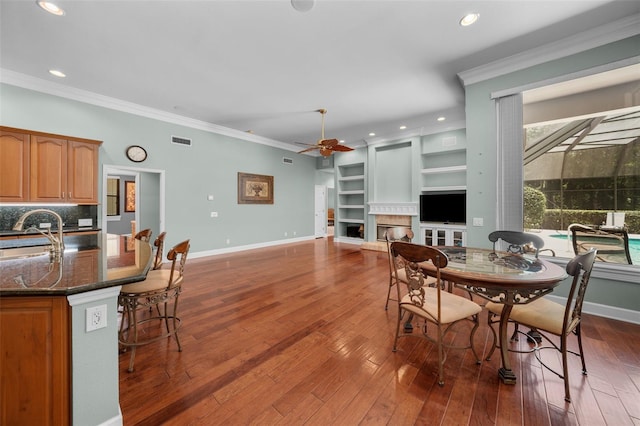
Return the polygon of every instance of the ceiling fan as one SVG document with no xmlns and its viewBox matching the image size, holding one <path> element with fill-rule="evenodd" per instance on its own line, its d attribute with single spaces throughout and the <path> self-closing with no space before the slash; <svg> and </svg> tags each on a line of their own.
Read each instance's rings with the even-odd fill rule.
<svg viewBox="0 0 640 426">
<path fill-rule="evenodd" d="M 334 152 L 342 152 L 351 151 L 354 149 L 343 145 L 341 145 L 337 139 L 325 139 L 324 134 L 324 118 L 326 113 L 326 109 L 320 109 L 316 112 L 320 112 L 322 116 L 322 125 L 321 138 L 314 145 L 297 142 L 296 143 L 309 146 L 310 147 L 298 152 L 298 153 L 302 153 L 318 149 L 321 155 L 325 157 L 329 156 Z"/>
</svg>

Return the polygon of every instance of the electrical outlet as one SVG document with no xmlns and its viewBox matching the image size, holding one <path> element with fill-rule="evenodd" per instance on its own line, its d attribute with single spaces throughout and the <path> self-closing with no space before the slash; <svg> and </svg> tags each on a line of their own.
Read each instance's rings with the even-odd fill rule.
<svg viewBox="0 0 640 426">
<path fill-rule="evenodd" d="M 107 305 L 100 305 L 92 307 L 86 309 L 86 332 L 88 332 L 107 327 Z"/>
<path fill-rule="evenodd" d="M 211 214 L 210 214 L 212 218 L 214 218 L 218 217 L 218 212 L 211 212 Z"/>
<path fill-rule="evenodd" d="M 39 228 L 43 229 L 50 228 L 51 228 L 51 223 L 39 223 Z"/>
<path fill-rule="evenodd" d="M 90 218 L 87 218 L 83 219 L 78 219 L 78 226 L 81 227 L 88 227 L 92 226 L 92 219 Z"/>
</svg>

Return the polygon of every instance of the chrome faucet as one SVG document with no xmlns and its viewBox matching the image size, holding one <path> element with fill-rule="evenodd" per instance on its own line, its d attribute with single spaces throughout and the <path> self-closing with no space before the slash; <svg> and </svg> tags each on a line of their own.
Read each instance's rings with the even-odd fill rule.
<svg viewBox="0 0 640 426">
<path fill-rule="evenodd" d="M 63 231 L 63 222 L 61 216 L 56 212 L 46 209 L 34 209 L 23 214 L 16 223 L 13 228 L 14 231 L 22 231 L 24 227 L 24 222 L 26 218 L 35 213 L 47 213 L 55 217 L 58 227 L 58 233 L 57 237 L 52 234 L 50 228 L 48 229 L 48 233 L 46 233 L 34 226 L 28 228 L 24 231 L 25 233 L 33 229 L 48 238 L 52 246 L 52 254 L 58 259 L 64 250 Z"/>
</svg>

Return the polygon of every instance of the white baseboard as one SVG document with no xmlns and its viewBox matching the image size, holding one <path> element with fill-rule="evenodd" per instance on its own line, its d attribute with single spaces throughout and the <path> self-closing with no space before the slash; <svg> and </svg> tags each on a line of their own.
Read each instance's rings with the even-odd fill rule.
<svg viewBox="0 0 640 426">
<path fill-rule="evenodd" d="M 307 237 L 292 238 L 284 240 L 271 241 L 269 242 L 240 246 L 236 246 L 227 248 L 203 251 L 193 253 L 189 252 L 189 258 L 195 258 L 219 255 L 249 250 L 294 243 L 311 240 L 315 240 L 315 236 L 305 236 Z"/>
<path fill-rule="evenodd" d="M 583 312 L 586 313 L 598 316 L 622 321 L 636 324 L 640 324 L 640 311 L 633 310 L 594 303 L 585 301 L 583 304 Z M 547 295 L 546 297 L 565 306 L 567 299 L 559 296 Z"/>
<path fill-rule="evenodd" d="M 98 426 L 123 426 L 123 420 L 122 413 L 120 407 L 118 407 L 118 415 L 113 417 L 102 423 Z"/>
</svg>

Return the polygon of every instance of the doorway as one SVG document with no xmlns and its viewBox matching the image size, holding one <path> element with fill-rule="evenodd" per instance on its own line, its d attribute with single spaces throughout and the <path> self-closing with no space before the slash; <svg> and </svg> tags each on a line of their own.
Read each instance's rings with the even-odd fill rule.
<svg viewBox="0 0 640 426">
<path fill-rule="evenodd" d="M 314 217 L 315 238 L 322 238 L 327 236 L 327 187 L 324 185 L 315 185 L 315 219 Z"/>
<path fill-rule="evenodd" d="M 109 226 L 110 221 L 107 215 L 107 204 L 108 190 L 103 190 L 101 221 L 103 233 L 107 238 L 108 247 L 109 232 L 113 231 L 114 235 L 133 234 L 141 229 L 150 228 L 154 235 L 158 235 L 165 230 L 165 171 L 135 167 L 108 165 L 104 165 L 102 187 L 107 188 L 109 177 L 122 176 L 128 182 L 133 182 L 135 190 L 134 200 L 135 210 L 125 219 L 128 223 L 115 226 Z"/>
</svg>

